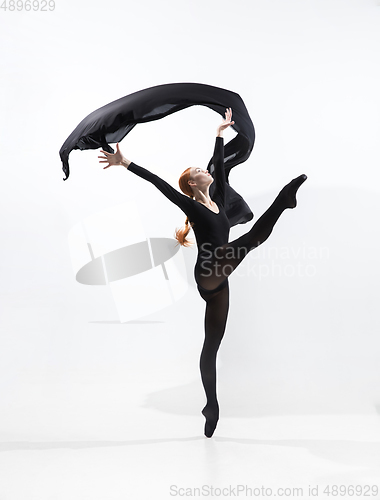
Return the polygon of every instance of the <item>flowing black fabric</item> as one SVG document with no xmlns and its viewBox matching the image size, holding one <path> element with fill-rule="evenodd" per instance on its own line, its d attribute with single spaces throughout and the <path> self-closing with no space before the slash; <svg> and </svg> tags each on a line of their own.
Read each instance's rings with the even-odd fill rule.
<svg viewBox="0 0 380 500">
<path fill-rule="evenodd" d="M 237 133 L 236 137 L 226 144 L 224 148 L 224 163 L 226 183 L 226 214 L 231 227 L 237 224 L 244 223 L 252 219 L 253 215 L 249 207 L 242 197 L 229 185 L 228 177 L 231 168 L 247 160 L 252 151 L 255 138 L 255 132 L 253 124 L 243 100 L 237 93 L 221 88 L 203 84 L 193 83 L 174 83 L 156 86 L 136 92 L 114 101 L 96 110 L 84 118 L 65 141 L 59 152 L 63 166 L 63 170 L 66 176 L 65 181 L 69 176 L 69 155 L 72 150 L 78 149 L 83 150 L 101 148 L 110 153 L 114 153 L 114 149 L 108 144 L 119 142 L 138 124 L 160 119 L 183 109 L 196 105 L 206 106 L 224 117 L 226 108 L 232 108 L 235 123 L 232 127 Z M 206 167 L 214 177 L 214 166 L 211 159 Z M 209 191 L 211 197 L 215 188 L 212 184 Z"/>
</svg>

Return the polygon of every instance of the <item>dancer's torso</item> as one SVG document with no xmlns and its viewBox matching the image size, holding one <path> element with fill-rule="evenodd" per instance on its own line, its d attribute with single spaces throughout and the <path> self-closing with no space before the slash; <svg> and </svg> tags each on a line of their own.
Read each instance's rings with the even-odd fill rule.
<svg viewBox="0 0 380 500">
<path fill-rule="evenodd" d="M 193 224 L 193 229 L 195 234 L 198 251 L 198 258 L 202 258 L 202 256 L 210 256 L 210 251 L 212 252 L 218 247 L 223 245 L 228 242 L 230 228 L 230 224 L 223 206 L 219 203 L 219 213 L 214 212 L 202 204 L 194 200 L 188 214 L 189 219 Z M 218 199 L 215 200 L 217 204 Z"/>
</svg>

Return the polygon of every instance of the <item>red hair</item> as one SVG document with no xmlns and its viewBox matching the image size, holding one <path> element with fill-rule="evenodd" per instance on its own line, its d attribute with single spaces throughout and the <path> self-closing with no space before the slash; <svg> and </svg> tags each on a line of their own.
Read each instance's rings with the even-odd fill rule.
<svg viewBox="0 0 380 500">
<path fill-rule="evenodd" d="M 189 221 L 187 216 L 185 222 L 185 227 L 180 229 L 176 229 L 175 234 L 175 238 L 181 245 L 186 246 L 191 246 L 193 242 L 187 239 L 187 236 L 194 224 Z M 187 168 L 181 175 L 179 179 L 179 186 L 182 192 L 192 198 L 194 198 L 194 194 L 188 182 L 190 179 L 190 172 L 191 168 Z"/>
</svg>

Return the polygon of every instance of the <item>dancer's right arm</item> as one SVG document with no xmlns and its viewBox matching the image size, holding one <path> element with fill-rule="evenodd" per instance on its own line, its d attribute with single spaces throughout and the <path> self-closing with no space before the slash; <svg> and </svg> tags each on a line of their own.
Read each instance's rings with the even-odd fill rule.
<svg viewBox="0 0 380 500">
<path fill-rule="evenodd" d="M 158 176 L 128 160 L 121 154 L 118 142 L 116 148 L 117 150 L 115 154 L 111 154 L 102 150 L 100 151 L 106 156 L 100 157 L 105 161 L 101 161 L 98 163 L 108 163 L 108 165 L 102 168 L 108 168 L 113 165 L 122 165 L 130 171 L 155 185 L 166 197 L 184 211 L 187 216 L 193 207 L 192 205 L 193 201 L 190 197 L 183 194 L 178 191 L 165 181 Z"/>
</svg>

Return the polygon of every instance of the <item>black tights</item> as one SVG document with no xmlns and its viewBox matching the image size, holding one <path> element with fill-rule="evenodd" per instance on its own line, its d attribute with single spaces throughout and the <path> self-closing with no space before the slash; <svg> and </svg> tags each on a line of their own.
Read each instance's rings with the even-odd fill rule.
<svg viewBox="0 0 380 500">
<path fill-rule="evenodd" d="M 294 208 L 297 204 L 295 196 L 300 185 L 306 180 L 306 176 L 300 176 L 283 188 L 273 203 L 248 232 L 235 240 L 220 247 L 205 265 L 196 271 L 196 278 L 202 298 L 206 301 L 205 322 L 205 338 L 200 359 L 201 376 L 207 399 L 206 407 L 201 411 L 206 418 L 205 435 L 211 437 L 216 427 L 219 417 L 219 408 L 216 391 L 216 356 L 225 331 L 229 306 L 229 292 L 228 277 L 250 251 L 258 246 L 268 238 L 280 216 L 286 208 Z"/>
<path fill-rule="evenodd" d="M 229 306 L 229 287 L 227 282 L 223 289 L 213 293 L 209 293 L 205 294 L 200 290 L 201 295 L 206 301 L 206 307 L 204 324 L 205 328 L 205 337 L 200 359 L 200 368 L 202 381 L 207 399 L 206 407 L 201 411 L 206 418 L 205 433 L 206 437 L 211 437 L 216 427 L 217 422 L 219 418 L 219 408 L 216 391 L 216 359 L 218 350 L 225 331 Z"/>
</svg>

